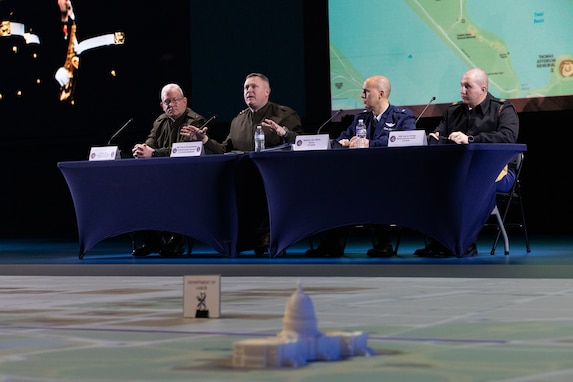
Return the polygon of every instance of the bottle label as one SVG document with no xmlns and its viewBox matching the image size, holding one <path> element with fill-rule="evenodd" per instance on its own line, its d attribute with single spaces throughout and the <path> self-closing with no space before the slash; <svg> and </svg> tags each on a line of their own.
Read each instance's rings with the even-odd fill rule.
<svg viewBox="0 0 573 382">
<path fill-rule="evenodd" d="M 263 132 L 261 127 L 257 127 L 254 138 L 255 150 L 257 152 L 259 152 L 265 149 L 265 136 Z"/>
<path fill-rule="evenodd" d="M 366 126 L 362 123 L 360 121 L 356 127 L 356 134 L 357 140 L 355 146 L 357 148 L 365 148 L 366 146 L 365 140 L 366 138 Z"/>
</svg>

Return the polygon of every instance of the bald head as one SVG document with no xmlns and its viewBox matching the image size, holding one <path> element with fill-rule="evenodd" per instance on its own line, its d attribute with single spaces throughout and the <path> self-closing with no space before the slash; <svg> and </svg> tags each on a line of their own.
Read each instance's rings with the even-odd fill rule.
<svg viewBox="0 0 573 382">
<path fill-rule="evenodd" d="M 376 115 L 378 115 L 386 110 L 389 104 L 389 100 L 388 100 L 391 90 L 390 81 L 385 77 L 380 75 L 376 75 L 367 78 L 364 82 L 363 85 L 362 97 L 365 108 L 371 110 Z"/>
<path fill-rule="evenodd" d="M 485 87 L 487 91 L 488 85 L 488 76 L 486 72 L 482 69 L 478 68 L 474 68 L 467 71 L 464 76 L 468 76 L 467 77 L 472 79 L 474 83 L 481 87 L 481 86 L 485 86 Z"/>
<path fill-rule="evenodd" d="M 384 92 L 384 96 L 387 100 L 389 98 L 391 90 L 391 85 L 389 80 L 385 77 L 380 75 L 375 75 L 377 76 L 372 76 L 370 77 L 366 80 L 369 86 L 370 87 L 378 90 L 382 90 Z"/>
<path fill-rule="evenodd" d="M 464 73 L 460 82 L 460 92 L 463 102 L 472 108 L 475 107 L 484 101 L 488 93 L 488 77 L 486 72 L 479 68 L 473 68 Z"/>
</svg>

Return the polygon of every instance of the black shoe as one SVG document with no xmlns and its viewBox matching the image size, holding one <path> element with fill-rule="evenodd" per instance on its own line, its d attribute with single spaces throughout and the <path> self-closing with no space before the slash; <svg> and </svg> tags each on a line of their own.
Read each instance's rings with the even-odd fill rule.
<svg viewBox="0 0 573 382">
<path fill-rule="evenodd" d="M 472 257 L 477 255 L 478 254 L 477 245 L 476 243 L 472 243 L 460 257 Z"/>
<path fill-rule="evenodd" d="M 132 256 L 137 257 L 145 257 L 151 254 L 152 253 L 159 252 L 159 250 L 145 244 L 144 245 L 140 247 L 133 250 L 132 252 Z"/>
<path fill-rule="evenodd" d="M 437 241 L 432 241 L 423 248 L 417 249 L 414 253 L 415 256 L 422 257 L 440 258 L 451 257 L 455 254 Z"/>
<path fill-rule="evenodd" d="M 415 256 L 423 257 L 440 258 L 454 257 L 456 255 L 451 251 L 438 242 L 433 241 L 424 248 L 419 249 L 414 252 Z M 478 252 L 476 243 L 472 243 L 466 250 L 463 254 L 457 257 L 470 257 L 477 256 Z"/>
<path fill-rule="evenodd" d="M 160 251 L 160 257 L 177 257 L 181 256 L 184 252 L 184 241 L 185 239 L 183 235 L 174 234 L 170 238 Z"/>
<path fill-rule="evenodd" d="M 164 242 L 159 232 L 150 230 L 144 232 L 145 236 L 144 243 L 141 247 L 137 248 L 132 251 L 132 256 L 137 257 L 144 257 L 149 255 L 152 253 L 158 253 L 163 246 Z"/>
<path fill-rule="evenodd" d="M 394 251 L 391 243 L 387 243 L 383 245 L 377 245 L 367 251 L 367 256 L 369 257 L 380 258 L 386 258 L 393 257 L 394 255 Z"/>
<path fill-rule="evenodd" d="M 343 257 L 344 252 L 342 247 L 332 247 L 328 248 L 320 246 L 315 249 L 310 249 L 306 251 L 305 256 L 308 257 L 317 257 L 334 258 Z"/>
</svg>

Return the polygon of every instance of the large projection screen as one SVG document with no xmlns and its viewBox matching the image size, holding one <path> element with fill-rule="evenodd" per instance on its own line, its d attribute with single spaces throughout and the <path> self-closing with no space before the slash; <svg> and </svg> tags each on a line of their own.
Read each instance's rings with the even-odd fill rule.
<svg viewBox="0 0 573 382">
<path fill-rule="evenodd" d="M 331 111 L 362 109 L 361 91 L 364 79 L 375 74 L 384 75 L 390 79 L 392 86 L 390 101 L 393 105 L 409 106 L 416 112 L 422 110 L 432 97 L 437 97 L 433 105 L 425 112 L 424 116 L 439 116 L 444 109 L 438 105 L 446 105 L 459 100 L 459 81 L 465 71 L 473 67 L 480 67 L 488 73 L 490 81 L 490 91 L 494 96 L 511 100 L 519 111 L 571 109 L 573 104 L 573 0 L 383 0 L 328 0 L 329 26 Z"/>
</svg>

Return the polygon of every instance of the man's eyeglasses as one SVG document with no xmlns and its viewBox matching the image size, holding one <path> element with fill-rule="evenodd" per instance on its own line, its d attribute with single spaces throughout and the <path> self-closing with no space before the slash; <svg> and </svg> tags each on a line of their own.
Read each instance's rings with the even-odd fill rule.
<svg viewBox="0 0 573 382">
<path fill-rule="evenodd" d="M 168 106 L 172 104 L 176 104 L 184 98 L 185 97 L 178 97 L 180 98 L 168 99 L 167 99 L 163 101 L 162 102 L 163 105 Z"/>
</svg>

